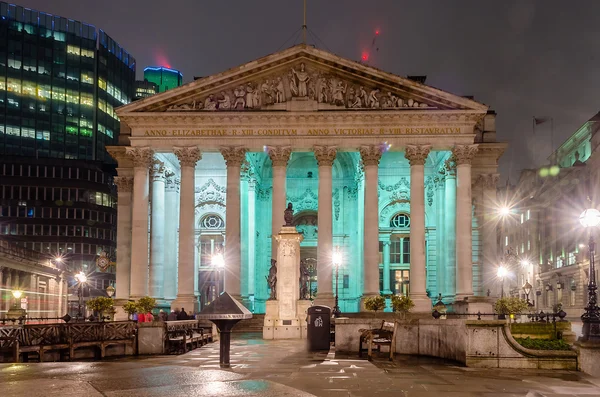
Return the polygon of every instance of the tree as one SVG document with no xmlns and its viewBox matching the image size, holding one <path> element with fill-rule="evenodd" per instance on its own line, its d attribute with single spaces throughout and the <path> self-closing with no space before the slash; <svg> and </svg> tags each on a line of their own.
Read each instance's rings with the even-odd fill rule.
<svg viewBox="0 0 600 397">
<path fill-rule="evenodd" d="M 364 303 L 366 309 L 371 311 L 375 311 L 376 312 L 385 308 L 385 298 L 382 296 L 375 296 L 371 297 L 365 298 Z"/>
<path fill-rule="evenodd" d="M 105 297 L 97 297 L 87 301 L 86 305 L 88 309 L 99 313 L 102 318 L 104 313 L 108 313 L 112 312 L 113 308 L 114 302 L 111 298 Z"/>
<path fill-rule="evenodd" d="M 402 295 L 392 295 L 391 300 L 393 312 L 400 313 L 402 319 L 405 319 L 407 313 L 409 313 L 411 309 L 415 306 L 414 303 L 410 297 Z"/>
<path fill-rule="evenodd" d="M 123 306 L 123 310 L 127 313 L 129 318 L 131 318 L 132 315 L 136 313 L 138 308 L 136 303 L 133 301 L 127 301 Z"/>
<path fill-rule="evenodd" d="M 520 314 L 524 311 L 529 307 L 526 300 L 516 297 L 505 297 L 497 300 L 495 304 L 494 309 L 497 314 L 504 315 L 513 315 Z"/>
<path fill-rule="evenodd" d="M 151 312 L 154 307 L 156 307 L 156 300 L 157 299 L 146 296 L 139 299 L 137 303 L 138 311 L 138 312 L 142 313 L 146 313 Z"/>
</svg>

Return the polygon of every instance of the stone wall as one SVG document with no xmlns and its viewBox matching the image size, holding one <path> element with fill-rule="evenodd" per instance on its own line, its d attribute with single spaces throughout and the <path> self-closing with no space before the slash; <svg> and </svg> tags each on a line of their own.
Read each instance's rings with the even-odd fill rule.
<svg viewBox="0 0 600 397">
<path fill-rule="evenodd" d="M 457 361 L 469 367 L 492 368 L 528 368 L 577 370 L 577 353 L 573 351 L 544 351 L 527 349 L 517 343 L 511 334 L 509 325 L 504 321 L 466 320 L 459 319 L 453 320 L 415 319 L 415 320 L 399 320 L 396 338 L 396 353 L 401 354 L 429 356 Z M 337 318 L 336 323 L 336 351 L 345 352 L 358 352 L 360 336 L 359 330 L 381 328 L 382 318 Z"/>
</svg>

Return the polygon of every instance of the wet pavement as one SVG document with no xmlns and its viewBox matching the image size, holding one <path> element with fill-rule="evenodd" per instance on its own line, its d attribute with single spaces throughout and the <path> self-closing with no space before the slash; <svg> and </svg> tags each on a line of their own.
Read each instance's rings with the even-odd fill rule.
<svg viewBox="0 0 600 397">
<path fill-rule="evenodd" d="M 260 334 L 233 335 L 231 357 L 232 369 L 219 369 L 218 342 L 179 356 L 132 357 L 91 362 L 55 363 L 0 364 L 0 396 L 52 397 L 89 396 L 223 396 L 367 396 L 371 397 L 384 396 L 526 396 L 530 397 L 583 396 L 600 396 L 600 380 L 573 371 L 473 369 L 431 358 L 399 356 L 391 363 L 382 356 L 369 363 L 352 356 L 334 357 L 333 352 L 307 353 L 303 341 L 263 341 Z"/>
</svg>

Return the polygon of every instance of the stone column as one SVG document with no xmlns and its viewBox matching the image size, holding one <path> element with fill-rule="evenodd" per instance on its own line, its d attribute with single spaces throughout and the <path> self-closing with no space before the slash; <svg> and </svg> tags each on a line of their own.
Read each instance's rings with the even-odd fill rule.
<svg viewBox="0 0 600 397">
<path fill-rule="evenodd" d="M 256 230 L 257 232 L 256 223 L 256 180 L 251 177 L 248 181 L 248 242 L 247 240 L 248 248 L 247 253 L 248 273 L 249 277 L 248 282 L 248 296 L 256 296 L 255 290 L 256 270 L 255 264 L 256 246 Z"/>
<path fill-rule="evenodd" d="M 426 312 L 431 310 L 431 300 L 427 297 L 426 290 L 426 268 L 425 245 L 425 213 L 424 190 L 424 165 L 431 148 L 430 144 L 421 146 L 407 145 L 405 152 L 405 157 L 409 160 L 410 166 L 410 265 L 410 292 L 411 298 L 415 304 L 415 312 Z"/>
<path fill-rule="evenodd" d="M 128 147 L 126 153 L 132 158 L 134 165 L 133 198 L 132 209 L 132 224 L 131 255 L 130 298 L 137 299 L 148 295 L 148 261 L 149 257 L 148 246 L 148 232 L 149 222 L 148 218 L 149 196 L 149 168 L 153 160 L 153 151 L 148 147 Z"/>
<path fill-rule="evenodd" d="M 379 240 L 378 177 L 378 166 L 382 153 L 379 145 L 360 146 L 360 152 L 364 169 L 365 180 L 364 199 L 364 283 L 363 298 L 373 296 L 379 295 Z"/>
<path fill-rule="evenodd" d="M 480 274 L 481 274 L 482 293 L 486 296 L 487 287 L 496 275 L 494 271 L 498 263 L 497 254 L 496 224 L 497 204 L 497 199 L 496 188 L 499 178 L 499 174 L 485 174 L 480 176 L 479 179 L 483 189 L 483 204 L 482 202 L 483 221 L 481 225 L 483 246 Z M 532 232 L 532 240 L 537 241 L 536 234 Z M 533 280 L 530 278 L 529 282 L 533 284 Z M 538 259 L 533 262 L 537 263 Z"/>
<path fill-rule="evenodd" d="M 180 180 L 175 177 L 175 173 L 168 170 L 166 174 L 165 209 L 165 224 L 164 247 L 164 257 L 163 294 L 165 299 L 170 301 L 176 298 L 177 292 L 177 237 L 179 220 L 178 207 L 178 198 Z"/>
<path fill-rule="evenodd" d="M 383 241 L 383 290 L 382 292 L 384 295 L 388 295 L 392 293 L 390 286 L 390 241 Z"/>
<path fill-rule="evenodd" d="M 437 294 L 445 294 L 445 272 L 444 274 L 447 256 L 446 253 L 446 238 L 444 222 L 444 217 L 445 193 L 444 189 L 445 181 L 445 170 L 438 171 L 439 174 L 436 178 L 436 249 L 437 253 L 436 257 L 437 263 L 437 271 L 436 284 Z M 436 303 L 437 301 L 437 295 L 436 296 Z"/>
<path fill-rule="evenodd" d="M 446 239 L 445 251 L 446 257 L 444 269 L 445 283 L 445 291 L 443 296 L 447 302 L 451 302 L 455 300 L 456 286 L 456 168 L 453 160 L 447 160 L 445 167 L 446 172 L 445 179 L 444 232 Z"/>
<path fill-rule="evenodd" d="M 198 276 L 194 271 L 194 260 L 195 240 L 194 242 L 195 220 L 195 165 L 201 158 L 201 154 L 199 148 L 195 146 L 189 147 L 174 147 L 173 153 L 179 158 L 181 173 L 180 211 L 179 226 L 179 235 L 178 286 L 177 297 L 171 304 L 171 308 L 185 308 L 187 312 L 198 309 L 198 302 L 194 292 L 195 280 Z"/>
<path fill-rule="evenodd" d="M 271 235 L 272 239 L 271 252 L 271 258 L 277 258 L 277 246 L 276 237 L 284 224 L 284 212 L 286 208 L 286 172 L 287 166 L 291 153 L 291 146 L 267 146 L 267 151 L 272 162 L 273 191 L 272 192 L 272 220 Z"/>
<path fill-rule="evenodd" d="M 56 278 L 57 288 L 57 317 L 61 317 L 67 313 L 64 306 L 63 305 L 63 293 L 64 295 L 63 286 L 63 278 L 62 274 Z M 127 284 L 128 288 L 129 284 Z"/>
<path fill-rule="evenodd" d="M 247 149 L 242 147 L 222 147 L 221 152 L 226 162 L 227 168 L 226 216 L 225 261 L 224 278 L 224 291 L 239 300 L 241 296 L 240 290 L 241 286 L 240 280 L 241 266 L 240 233 L 240 179 L 241 165 L 245 158 Z"/>
<path fill-rule="evenodd" d="M 134 181 L 132 177 L 126 176 L 118 176 L 113 178 L 118 190 L 117 213 L 117 256 L 116 277 L 116 290 L 115 299 L 121 299 L 125 300 L 129 299 L 130 293 L 131 252 L 132 228 L 132 193 Z"/>
<path fill-rule="evenodd" d="M 317 277 L 317 304 L 325 305 L 333 307 L 332 274 L 333 235 L 332 196 L 332 166 L 336 156 L 336 146 L 314 146 L 314 152 L 318 165 L 318 208 Z"/>
<path fill-rule="evenodd" d="M 471 188 L 471 161 L 477 151 L 478 145 L 456 145 L 453 150 L 453 156 L 456 163 L 457 173 L 457 189 L 456 220 L 456 256 L 457 260 L 456 289 L 456 300 L 460 301 L 473 295 L 472 276 L 472 211 Z"/>
<path fill-rule="evenodd" d="M 152 165 L 152 191 L 150 250 L 149 285 L 149 296 L 158 299 L 164 298 L 163 287 L 164 263 L 165 253 L 165 170 L 164 163 L 155 159 Z"/>
</svg>

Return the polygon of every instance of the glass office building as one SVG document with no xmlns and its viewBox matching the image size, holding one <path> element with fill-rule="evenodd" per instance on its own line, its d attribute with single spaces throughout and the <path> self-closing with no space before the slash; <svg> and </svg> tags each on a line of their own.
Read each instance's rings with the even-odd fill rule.
<svg viewBox="0 0 600 397">
<path fill-rule="evenodd" d="M 116 42 L 103 31 L 85 23 L 6 3 L 0 1 L 0 155 L 5 154 L 42 158 L 46 157 L 68 159 L 111 161 L 104 146 L 117 144 L 119 129 L 119 121 L 113 109 L 132 101 L 135 78 L 135 59 Z"/>
<path fill-rule="evenodd" d="M 135 81 L 135 89 L 134 100 L 142 99 L 156 94 L 159 92 L 159 88 L 157 84 L 145 80 L 141 81 Z"/>
<path fill-rule="evenodd" d="M 183 82 L 183 78 L 182 73 L 177 70 L 164 67 L 145 67 L 144 70 L 144 80 L 157 84 L 159 88 L 159 92 L 163 92 L 168 90 L 174 88 L 181 86 Z"/>
</svg>

